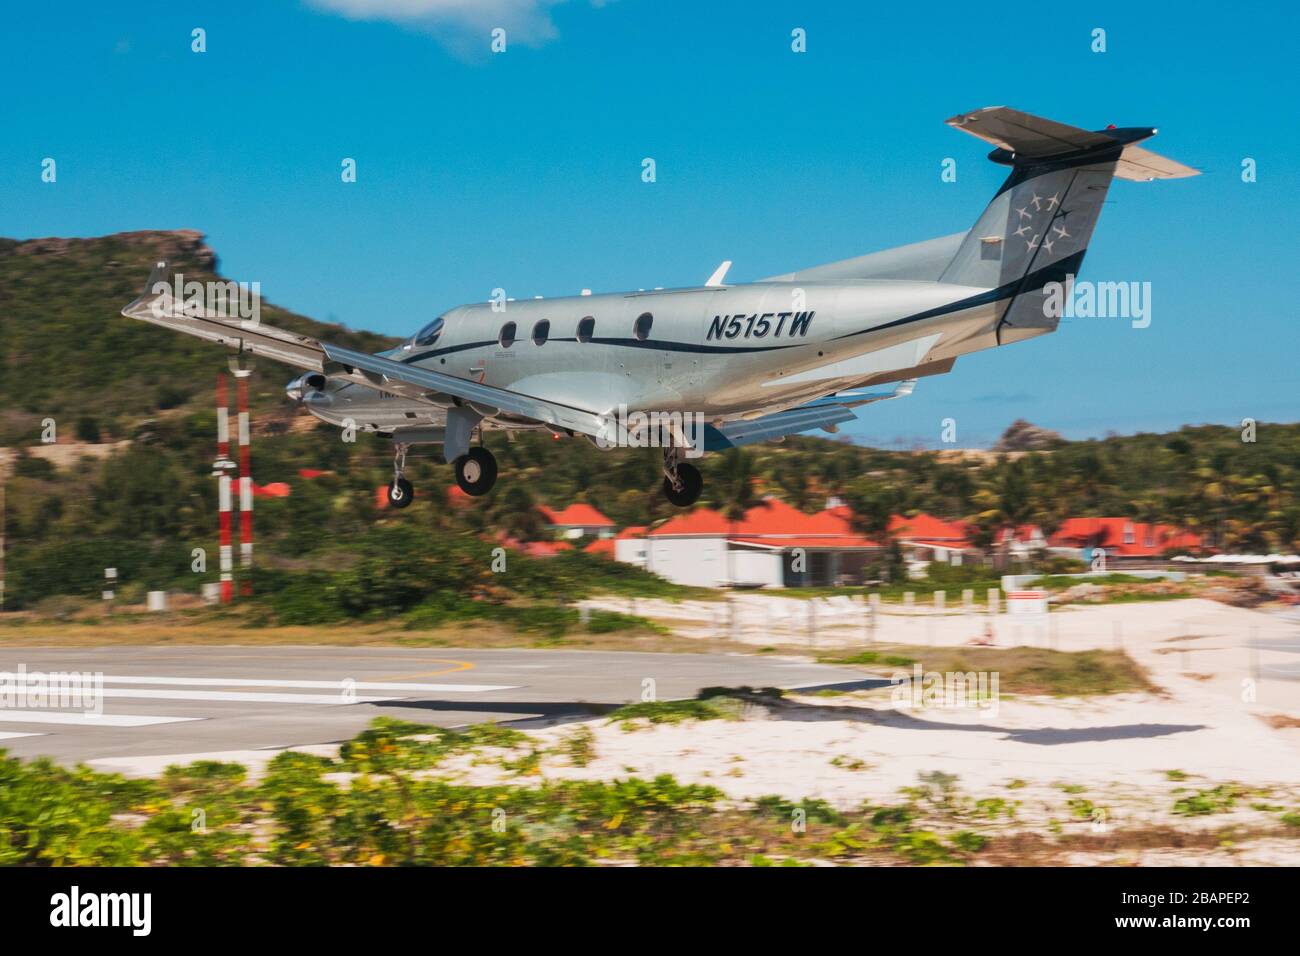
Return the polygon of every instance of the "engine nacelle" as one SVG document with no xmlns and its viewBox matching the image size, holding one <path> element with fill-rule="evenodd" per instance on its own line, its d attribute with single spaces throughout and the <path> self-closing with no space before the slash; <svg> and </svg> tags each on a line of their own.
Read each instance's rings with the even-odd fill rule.
<svg viewBox="0 0 1300 956">
<path fill-rule="evenodd" d="M 311 393 L 322 393 L 326 387 L 327 381 L 326 376 L 318 372 L 307 372 L 290 382 L 285 389 L 286 394 L 294 401 L 304 401 Z"/>
</svg>

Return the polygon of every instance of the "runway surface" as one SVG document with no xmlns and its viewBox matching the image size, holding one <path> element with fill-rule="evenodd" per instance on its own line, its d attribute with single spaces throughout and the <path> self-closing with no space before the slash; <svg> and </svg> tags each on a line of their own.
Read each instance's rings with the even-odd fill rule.
<svg viewBox="0 0 1300 956">
<path fill-rule="evenodd" d="M 689 697 L 708 686 L 812 687 L 863 682 L 862 672 L 790 659 L 727 655 L 665 654 L 563 650 L 461 650 L 392 648 L 151 646 L 90 648 L 15 648 L 0 650 L 0 690 L 0 746 L 16 757 L 48 755 L 63 763 L 87 761 L 102 769 L 138 769 L 148 756 L 234 753 L 331 744 L 346 740 L 381 715 L 449 727 L 488 721 L 579 717 L 641 699 L 651 680 L 656 700 Z"/>
</svg>

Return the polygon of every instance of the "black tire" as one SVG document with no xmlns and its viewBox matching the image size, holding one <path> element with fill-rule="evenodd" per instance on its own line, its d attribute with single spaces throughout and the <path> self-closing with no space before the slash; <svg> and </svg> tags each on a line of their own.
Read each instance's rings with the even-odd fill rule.
<svg viewBox="0 0 1300 956">
<path fill-rule="evenodd" d="M 456 459 L 454 463 L 455 476 L 457 484 L 466 494 L 476 497 L 487 494 L 495 483 L 498 471 L 494 456 L 485 448 L 478 446 L 470 449 L 467 454 Z"/>
<path fill-rule="evenodd" d="M 700 496 L 703 486 L 703 479 L 698 469 L 688 463 L 680 463 L 677 467 L 677 475 L 682 486 L 680 490 L 675 489 L 667 477 L 663 480 L 663 493 L 670 503 L 678 507 L 687 507 L 695 503 Z"/>
<path fill-rule="evenodd" d="M 398 478 L 387 487 L 389 506 L 399 509 L 409 506 L 414 497 L 414 491 L 412 483 L 404 478 Z"/>
</svg>

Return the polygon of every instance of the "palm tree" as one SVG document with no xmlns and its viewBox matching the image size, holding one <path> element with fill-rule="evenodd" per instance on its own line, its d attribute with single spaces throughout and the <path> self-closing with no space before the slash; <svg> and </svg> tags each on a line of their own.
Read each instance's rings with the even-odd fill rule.
<svg viewBox="0 0 1300 956">
<path fill-rule="evenodd" d="M 720 511 L 730 524 L 728 539 L 734 535 L 736 523 L 742 520 L 749 510 L 759 504 L 761 499 L 755 494 L 753 461 L 749 454 L 740 448 L 733 448 L 723 455 L 721 471 L 712 481 L 713 497 Z M 727 584 L 735 586 L 732 550 L 729 540 L 726 544 L 727 572 Z"/>
<path fill-rule="evenodd" d="M 870 539 L 879 542 L 887 558 L 892 554 L 893 546 L 890 524 L 898 505 L 897 493 L 892 487 L 876 485 L 863 478 L 846 489 L 845 498 L 851 510 L 850 525 L 855 531 Z"/>
</svg>

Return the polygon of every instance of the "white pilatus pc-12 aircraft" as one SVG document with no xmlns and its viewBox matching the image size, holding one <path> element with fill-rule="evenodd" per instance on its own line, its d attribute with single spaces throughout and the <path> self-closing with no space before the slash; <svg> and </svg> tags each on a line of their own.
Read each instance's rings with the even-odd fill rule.
<svg viewBox="0 0 1300 956">
<path fill-rule="evenodd" d="M 909 394 L 918 378 L 948 372 L 961 355 L 1053 332 L 1060 312 L 1049 307 L 1048 283 L 1066 284 L 1077 274 L 1112 179 L 1150 180 L 1195 176 L 1197 171 L 1136 146 L 1157 132 L 1150 128 L 1078 129 L 1000 106 L 954 116 L 947 124 L 995 145 L 988 157 L 1011 172 L 971 230 L 739 285 L 725 282 L 726 262 L 700 287 L 463 305 L 436 317 L 398 348 L 370 355 L 169 299 L 161 262 L 143 293 L 122 314 L 304 369 L 286 391 L 322 421 L 390 437 L 395 445 L 395 472 L 388 496 L 396 508 L 410 504 L 414 489 L 402 473 L 408 447 L 440 443 L 461 489 L 474 496 L 488 493 L 498 473 L 494 456 L 482 445 L 485 432 L 543 430 L 558 436 L 584 436 L 600 446 L 663 447 L 664 494 L 676 506 L 692 505 L 702 490 L 701 473 L 685 458 L 819 428 L 834 432 L 861 405 Z M 890 391 L 863 391 L 892 383 Z"/>
</svg>

